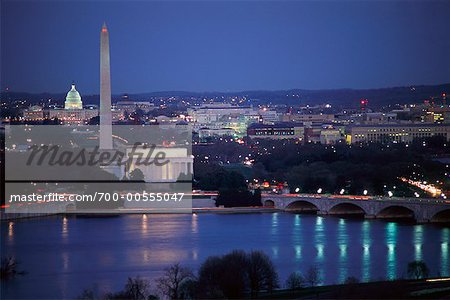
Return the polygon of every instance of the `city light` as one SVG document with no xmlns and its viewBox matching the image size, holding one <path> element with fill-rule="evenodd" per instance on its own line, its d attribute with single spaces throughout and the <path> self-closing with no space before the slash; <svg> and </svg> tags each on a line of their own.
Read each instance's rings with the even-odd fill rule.
<svg viewBox="0 0 450 300">
<path fill-rule="evenodd" d="M 404 177 L 400 177 L 399 179 L 404 182 L 416 187 L 430 194 L 434 197 L 439 196 L 442 194 L 442 190 L 438 188 L 434 185 L 429 183 L 426 181 L 420 181 L 408 179 Z"/>
</svg>

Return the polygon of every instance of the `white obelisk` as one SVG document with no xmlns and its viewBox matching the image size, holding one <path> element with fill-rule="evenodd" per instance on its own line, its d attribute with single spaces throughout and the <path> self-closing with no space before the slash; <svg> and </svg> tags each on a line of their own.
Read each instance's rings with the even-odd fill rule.
<svg viewBox="0 0 450 300">
<path fill-rule="evenodd" d="M 104 23 L 101 30 L 100 39 L 100 107 L 100 149 L 107 150 L 113 149 L 112 140 L 112 125 L 111 102 L 111 88 L 110 65 L 109 38 L 109 34 L 105 23 Z"/>
</svg>

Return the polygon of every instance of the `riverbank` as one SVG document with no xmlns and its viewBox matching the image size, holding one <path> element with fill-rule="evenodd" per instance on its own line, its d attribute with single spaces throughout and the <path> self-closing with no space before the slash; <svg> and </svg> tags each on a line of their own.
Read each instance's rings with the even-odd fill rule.
<svg viewBox="0 0 450 300">
<path fill-rule="evenodd" d="M 91 215 L 92 217 L 101 216 L 110 216 L 126 214 L 164 214 L 171 213 L 170 211 L 166 212 L 154 212 L 146 210 L 135 210 L 137 209 L 129 210 L 125 209 L 121 209 L 117 211 L 105 210 L 106 211 L 91 212 L 81 211 L 79 212 L 73 211 L 69 213 L 48 213 L 44 214 L 40 213 L 26 214 L 14 213 L 10 213 L 0 212 L 0 221 L 12 221 L 20 219 L 36 218 L 43 217 L 59 215 L 84 215 L 82 216 Z M 192 209 L 192 214 L 203 213 L 215 213 L 232 214 L 255 213 L 271 213 L 276 212 L 281 210 L 271 207 L 233 207 L 229 208 L 217 207 L 197 207 Z"/>
<path fill-rule="evenodd" d="M 441 278 L 439 279 L 382 281 L 376 282 L 333 285 L 313 287 L 309 287 L 297 290 L 278 290 L 271 293 L 261 293 L 258 299 L 450 299 L 450 278 Z"/>
</svg>

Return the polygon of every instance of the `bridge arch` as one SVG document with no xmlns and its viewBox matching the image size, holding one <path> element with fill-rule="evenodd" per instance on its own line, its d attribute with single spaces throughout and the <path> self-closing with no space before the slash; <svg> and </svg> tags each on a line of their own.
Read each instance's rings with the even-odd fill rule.
<svg viewBox="0 0 450 300">
<path fill-rule="evenodd" d="M 273 200 L 269 199 L 268 199 L 264 201 L 263 206 L 266 207 L 273 207 L 275 206 L 275 202 Z"/>
<path fill-rule="evenodd" d="M 366 210 L 362 207 L 354 203 L 344 202 L 336 204 L 329 209 L 328 214 L 345 215 L 363 215 L 367 214 Z"/>
<path fill-rule="evenodd" d="M 446 208 L 448 209 L 444 209 L 438 212 L 433 215 L 430 221 L 432 222 L 443 223 L 450 223 L 450 208 Z"/>
<path fill-rule="evenodd" d="M 389 219 L 392 218 L 411 219 L 415 219 L 415 214 L 413 210 L 405 206 L 399 205 L 391 205 L 381 208 L 376 215 L 377 218 L 385 218 Z"/>
<path fill-rule="evenodd" d="M 308 201 L 302 200 L 296 200 L 298 201 L 294 201 L 287 205 L 285 209 L 289 211 L 297 211 L 312 212 L 316 212 L 320 210 L 316 205 Z"/>
</svg>

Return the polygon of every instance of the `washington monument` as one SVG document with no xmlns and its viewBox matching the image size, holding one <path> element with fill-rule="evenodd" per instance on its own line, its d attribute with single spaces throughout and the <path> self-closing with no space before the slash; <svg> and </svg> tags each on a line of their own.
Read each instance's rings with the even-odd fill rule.
<svg viewBox="0 0 450 300">
<path fill-rule="evenodd" d="M 109 34 L 105 23 L 104 23 L 101 30 L 100 39 L 100 149 L 107 150 L 113 149 L 112 140 L 112 126 L 111 103 L 111 88 L 110 65 L 109 38 Z"/>
</svg>

